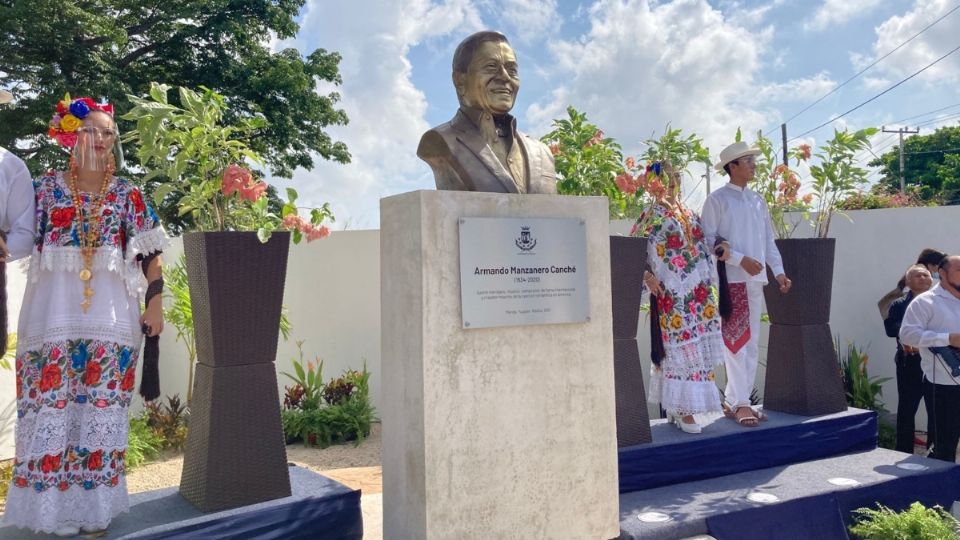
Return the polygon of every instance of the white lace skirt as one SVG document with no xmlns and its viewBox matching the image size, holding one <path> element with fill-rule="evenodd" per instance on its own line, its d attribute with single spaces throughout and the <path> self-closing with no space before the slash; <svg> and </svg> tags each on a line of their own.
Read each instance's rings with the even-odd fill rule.
<svg viewBox="0 0 960 540">
<path fill-rule="evenodd" d="M 64 526 L 103 528 L 129 506 L 125 478 L 125 457 L 128 427 L 127 411 L 134 388 L 141 336 L 139 328 L 139 300 L 131 295 L 121 273 L 104 269 L 94 272 L 92 305 L 87 313 L 82 313 L 83 284 L 75 272 L 38 270 L 39 274 L 28 285 L 18 326 L 16 460 L 3 523 L 47 533 Z"/>
<path fill-rule="evenodd" d="M 723 361 L 724 347 L 720 331 L 712 331 L 682 344 L 665 344 L 666 357 L 662 360 L 660 366 L 652 365 L 650 388 L 648 400 L 654 403 L 660 403 L 665 410 L 674 411 L 682 415 L 688 415 L 722 411 L 718 388 L 715 381 L 715 367 Z"/>
</svg>

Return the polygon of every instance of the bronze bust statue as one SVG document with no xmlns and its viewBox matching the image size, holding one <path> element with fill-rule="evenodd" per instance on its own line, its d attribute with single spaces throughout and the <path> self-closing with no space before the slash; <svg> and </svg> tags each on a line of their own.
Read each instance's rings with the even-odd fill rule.
<svg viewBox="0 0 960 540">
<path fill-rule="evenodd" d="M 417 152 L 418 156 L 430 165 L 434 173 L 437 189 L 509 193 L 556 194 L 556 176 L 552 154 L 546 145 L 516 129 L 516 119 L 508 113 L 514 104 L 519 86 L 519 80 L 516 57 L 505 36 L 497 32 L 483 31 L 467 37 L 457 48 L 454 55 L 452 76 L 460 104 L 459 110 L 451 121 L 431 129 L 422 136 Z"/>
</svg>

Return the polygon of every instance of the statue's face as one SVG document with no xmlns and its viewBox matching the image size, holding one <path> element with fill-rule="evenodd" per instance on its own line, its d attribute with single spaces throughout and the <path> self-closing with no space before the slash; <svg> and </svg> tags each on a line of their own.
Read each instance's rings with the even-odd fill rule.
<svg viewBox="0 0 960 540">
<path fill-rule="evenodd" d="M 505 114 L 512 110 L 520 84 L 517 62 L 514 52 L 507 42 L 482 42 L 476 50 L 465 74 L 459 73 L 454 74 L 455 83 L 460 100 L 465 105 L 495 114 Z"/>
</svg>

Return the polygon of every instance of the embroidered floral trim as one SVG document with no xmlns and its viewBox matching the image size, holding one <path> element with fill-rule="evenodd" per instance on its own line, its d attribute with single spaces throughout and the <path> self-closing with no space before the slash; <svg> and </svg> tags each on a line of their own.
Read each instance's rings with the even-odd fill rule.
<svg viewBox="0 0 960 540">
<path fill-rule="evenodd" d="M 79 486 L 86 490 L 94 489 L 99 486 L 114 487 L 118 485 L 120 478 L 125 472 L 125 450 L 90 449 L 71 446 L 64 453 L 50 454 L 23 462 L 18 460 L 14 461 L 15 474 L 13 478 L 13 486 L 21 488 L 29 487 L 38 492 L 54 488 L 64 492 L 72 486 Z"/>
<path fill-rule="evenodd" d="M 68 403 L 87 404 L 100 408 L 120 405 L 125 407 L 129 405 L 135 384 L 135 374 L 139 351 L 137 347 L 123 346 L 114 342 L 89 339 L 72 339 L 63 341 L 45 343 L 41 350 L 29 350 L 17 355 L 16 363 L 17 383 L 18 417 L 22 417 L 31 411 L 38 412 L 43 408 L 64 409 Z"/>
</svg>

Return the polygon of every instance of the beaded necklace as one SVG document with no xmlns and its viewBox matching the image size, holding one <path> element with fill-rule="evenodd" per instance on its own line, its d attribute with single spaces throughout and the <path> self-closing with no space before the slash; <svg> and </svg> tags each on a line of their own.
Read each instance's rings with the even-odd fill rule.
<svg viewBox="0 0 960 540">
<path fill-rule="evenodd" d="M 84 284 L 84 298 L 80 305 L 85 314 L 90 306 L 94 291 L 91 285 L 93 260 L 101 238 L 100 229 L 101 210 L 103 202 L 115 169 L 114 163 L 108 163 L 101 185 L 99 193 L 90 195 L 89 210 L 85 210 L 78 186 L 78 178 L 76 162 L 71 158 L 68 186 L 70 190 L 75 210 L 74 217 L 76 224 L 82 257 L 84 262 L 84 268 L 79 271 L 79 278 Z"/>
</svg>

